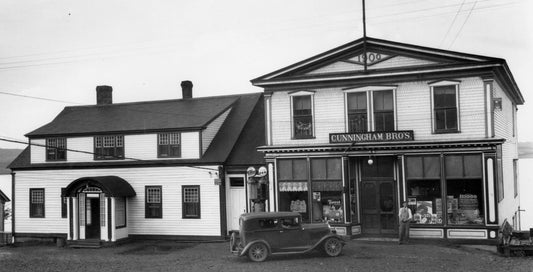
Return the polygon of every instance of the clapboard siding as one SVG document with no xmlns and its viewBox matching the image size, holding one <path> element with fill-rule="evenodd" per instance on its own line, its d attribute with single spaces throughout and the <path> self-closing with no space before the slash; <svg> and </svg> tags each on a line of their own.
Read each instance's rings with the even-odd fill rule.
<svg viewBox="0 0 533 272">
<path fill-rule="evenodd" d="M 226 119 L 231 110 L 231 108 L 230 108 L 223 113 L 209 124 L 206 129 L 205 128 L 202 132 L 202 154 L 205 153 L 205 152 L 218 132 L 220 128 Z"/>
<path fill-rule="evenodd" d="M 153 160 L 158 159 L 157 150 L 157 133 L 150 134 L 124 135 L 124 144 L 126 160 L 132 159 L 141 160 Z M 51 163 L 94 162 L 94 137 L 71 137 L 67 139 L 67 161 L 51 161 Z M 183 159 L 196 159 L 200 158 L 200 145 L 199 132 L 181 132 L 182 156 Z M 45 156 L 46 152 L 45 147 L 45 139 L 31 139 L 31 163 L 47 163 Z"/>
<path fill-rule="evenodd" d="M 507 95 L 498 84 L 494 82 L 493 98 L 501 98 L 502 102 L 502 111 L 494 111 L 494 128 L 495 136 L 499 138 L 505 138 L 506 140 L 502 146 L 502 166 L 503 170 L 502 175 L 504 183 L 504 199 L 499 204 L 499 222 L 502 222 L 506 217 L 509 221 L 514 216 L 514 212 L 518 210 L 519 198 L 514 196 L 514 177 L 513 160 L 518 158 L 517 143 L 518 141 L 516 133 L 513 137 L 514 121 L 513 114 L 515 114 L 512 102 Z"/>
<path fill-rule="evenodd" d="M 430 86 L 427 81 L 398 83 L 396 93 L 397 130 L 414 130 L 415 140 L 455 140 L 485 137 L 485 123 L 483 82 L 480 78 L 460 78 L 459 93 L 460 125 L 461 133 L 439 134 L 434 134 L 432 129 L 431 98 Z M 335 133 L 346 132 L 345 123 L 346 118 L 345 111 L 344 92 L 339 88 L 332 88 L 328 89 L 314 89 L 314 117 L 315 139 L 291 139 L 291 115 L 289 90 L 285 92 L 275 92 L 272 96 L 272 130 L 273 145 L 289 145 L 324 144 L 329 142 L 329 133 Z"/>
<path fill-rule="evenodd" d="M 189 167 L 158 167 L 154 168 L 70 170 L 22 171 L 16 173 L 15 224 L 16 232 L 33 233 L 68 233 L 68 220 L 61 217 L 61 189 L 76 179 L 87 176 L 93 176 L 116 175 L 128 181 L 136 192 L 136 196 L 128 199 L 127 206 L 128 210 L 127 221 L 128 234 L 173 235 L 220 235 L 220 216 L 219 189 L 218 185 L 214 185 L 213 179 L 210 175 L 208 170 Z M 201 199 L 201 219 L 182 219 L 181 192 L 181 185 L 200 185 Z M 161 185 L 163 190 L 163 219 L 145 219 L 145 189 L 146 185 Z M 29 218 L 29 188 L 45 188 L 45 218 Z M 216 171 L 219 166 L 205 166 Z"/>
<path fill-rule="evenodd" d="M 435 64 L 435 62 L 419 59 L 402 56 L 396 56 L 370 66 L 369 64 L 368 69 L 380 69 L 393 68 L 415 66 Z M 325 66 L 307 73 L 310 75 L 319 74 L 335 73 L 340 72 L 357 71 L 361 71 L 365 69 L 363 65 L 346 62 L 342 61 L 338 61 Z"/>
</svg>

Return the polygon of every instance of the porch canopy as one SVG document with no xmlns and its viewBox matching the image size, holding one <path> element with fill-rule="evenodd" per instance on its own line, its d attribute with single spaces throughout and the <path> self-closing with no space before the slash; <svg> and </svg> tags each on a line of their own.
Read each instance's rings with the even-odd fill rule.
<svg viewBox="0 0 533 272">
<path fill-rule="evenodd" d="M 70 183 L 62 193 L 62 197 L 74 197 L 82 188 L 87 187 L 97 187 L 101 189 L 107 196 L 112 197 L 131 197 L 136 195 L 136 193 L 130 184 L 125 180 L 117 176 L 98 176 L 96 177 L 84 177 L 77 179 Z"/>
</svg>

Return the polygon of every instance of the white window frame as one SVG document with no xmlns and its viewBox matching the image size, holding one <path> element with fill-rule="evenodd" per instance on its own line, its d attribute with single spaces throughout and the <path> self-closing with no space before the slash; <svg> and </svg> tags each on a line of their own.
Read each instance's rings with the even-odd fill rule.
<svg viewBox="0 0 533 272">
<path fill-rule="evenodd" d="M 362 92 L 366 92 L 367 102 L 367 124 L 368 132 L 372 132 L 375 131 L 374 112 L 373 102 L 374 92 L 379 91 L 392 91 L 393 95 L 393 104 L 394 126 L 393 130 L 397 130 L 398 125 L 397 116 L 397 102 L 396 98 L 397 86 L 393 85 L 389 86 L 369 86 L 353 88 L 349 88 L 343 89 L 344 95 L 345 127 L 345 131 L 349 132 L 348 106 L 348 94 L 353 93 Z"/>
<path fill-rule="evenodd" d="M 430 89 L 430 94 L 431 116 L 432 134 L 455 133 L 461 133 L 460 103 L 459 105 L 460 100 L 459 98 L 460 94 L 459 89 L 460 81 L 452 80 L 445 80 L 429 83 Z M 435 113 L 434 102 L 434 87 L 441 87 L 444 86 L 455 86 L 456 109 L 457 125 L 457 131 L 448 131 L 438 132 L 436 129 Z"/>
<path fill-rule="evenodd" d="M 314 139 L 316 136 L 316 126 L 315 115 L 314 98 L 315 92 L 313 91 L 297 91 L 295 92 L 291 92 L 289 93 L 290 103 L 290 121 L 291 139 L 296 140 L 301 140 Z M 311 98 L 311 107 L 312 129 L 312 136 L 307 138 L 297 138 L 295 137 L 293 112 L 294 112 L 293 102 L 293 98 L 295 97 L 299 97 L 300 96 L 310 96 Z"/>
</svg>

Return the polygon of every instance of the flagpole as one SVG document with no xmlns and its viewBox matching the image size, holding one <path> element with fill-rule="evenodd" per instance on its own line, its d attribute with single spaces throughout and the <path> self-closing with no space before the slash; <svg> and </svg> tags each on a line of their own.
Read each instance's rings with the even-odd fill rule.
<svg viewBox="0 0 533 272">
<path fill-rule="evenodd" d="M 367 38 L 366 35 L 366 19 L 365 4 L 365 0 L 362 0 L 363 16 L 363 51 L 364 69 L 365 74 L 367 71 L 367 53 L 366 42 Z"/>
</svg>

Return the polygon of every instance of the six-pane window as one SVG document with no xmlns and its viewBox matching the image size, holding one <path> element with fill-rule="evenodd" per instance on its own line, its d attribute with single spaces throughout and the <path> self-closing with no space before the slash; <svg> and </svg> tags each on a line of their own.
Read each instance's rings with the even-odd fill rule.
<svg viewBox="0 0 533 272">
<path fill-rule="evenodd" d="M 200 218 L 200 186 L 197 185 L 193 186 L 182 186 L 182 208 L 183 206 L 182 217 L 185 218 Z"/>
<path fill-rule="evenodd" d="M 158 157 L 180 157 L 181 155 L 181 150 L 180 145 L 181 147 L 180 138 L 180 133 L 160 133 L 162 134 L 158 134 Z"/>
<path fill-rule="evenodd" d="M 45 216 L 45 191 L 42 187 L 38 189 L 30 189 L 30 217 L 33 218 L 44 218 Z"/>
<path fill-rule="evenodd" d="M 451 85 L 449 86 L 437 86 L 433 87 L 434 110 L 434 114 L 435 132 L 458 132 L 458 122 L 457 101 L 456 96 L 457 94 L 455 85 Z"/>
<path fill-rule="evenodd" d="M 124 136 L 96 136 L 94 139 L 95 143 L 94 144 L 95 148 L 94 155 L 96 160 L 107 160 L 120 159 L 124 159 Z"/>
<path fill-rule="evenodd" d="M 145 193 L 145 217 L 148 218 L 162 218 L 162 187 L 160 186 L 146 186 Z"/>
<path fill-rule="evenodd" d="M 296 96 L 292 97 L 293 107 L 293 130 L 294 138 L 298 139 L 305 138 L 313 138 L 313 127 L 312 104 L 312 100 L 311 95 L 306 95 L 304 96 Z"/>
<path fill-rule="evenodd" d="M 46 141 L 46 160 L 49 161 L 55 161 L 66 160 L 66 138 L 47 138 Z"/>
<path fill-rule="evenodd" d="M 387 91 L 377 91 L 373 92 L 374 119 L 375 131 L 394 131 L 394 110 L 393 93 L 391 89 Z"/>
<path fill-rule="evenodd" d="M 349 132 L 368 132 L 367 123 L 368 118 L 367 111 L 367 97 L 366 92 L 357 92 L 355 93 L 350 93 L 347 95 L 348 109 L 348 122 Z"/>
</svg>

